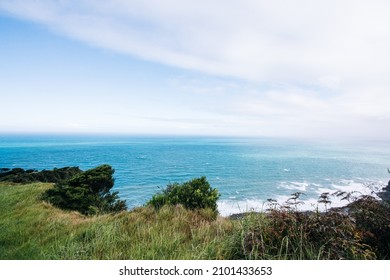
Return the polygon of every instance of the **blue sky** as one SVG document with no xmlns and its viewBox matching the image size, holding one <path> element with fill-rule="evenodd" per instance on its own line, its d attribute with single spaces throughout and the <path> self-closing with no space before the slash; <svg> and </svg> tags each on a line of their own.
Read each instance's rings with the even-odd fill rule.
<svg viewBox="0 0 390 280">
<path fill-rule="evenodd" d="M 122 0 L 102 1 L 98 0 L 58 1 L 53 0 L 19 1 L 0 0 L 0 133 L 94 133 L 258 136 L 357 139 L 369 138 L 389 140 L 390 100 L 390 5 L 385 1 L 304 1 L 256 1 L 246 0 L 234 1 Z"/>
</svg>

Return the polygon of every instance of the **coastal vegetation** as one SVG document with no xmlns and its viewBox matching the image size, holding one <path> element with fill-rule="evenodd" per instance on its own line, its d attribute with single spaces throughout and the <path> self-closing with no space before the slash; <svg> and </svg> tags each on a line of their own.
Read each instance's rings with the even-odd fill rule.
<svg viewBox="0 0 390 280">
<path fill-rule="evenodd" d="M 88 215 L 92 215 L 102 213 L 117 212 L 122 211 L 127 209 L 125 201 L 119 200 L 118 192 L 111 192 L 111 190 L 114 185 L 114 180 L 113 175 L 114 171 L 111 166 L 106 164 L 77 174 L 69 179 L 58 182 L 53 188 L 48 190 L 43 194 L 42 198 L 46 201 L 62 209 L 78 211 L 83 214 Z"/>
<path fill-rule="evenodd" d="M 267 213 L 251 213 L 241 220 L 242 230 L 237 238 L 242 244 L 240 258 L 260 259 L 284 259 L 390 259 L 390 208 L 388 203 L 384 203 L 367 196 L 362 196 L 355 201 L 342 208 L 331 208 L 325 212 L 313 211 L 307 211 L 303 212 L 289 208 L 288 204 L 275 205 L 275 202 L 271 201 L 272 206 L 268 209 Z"/>
<path fill-rule="evenodd" d="M 29 169 L 25 170 L 21 168 L 12 168 L 14 169 L 6 168 L 0 168 L 0 182 L 5 182 L 24 183 L 22 184 L 37 182 L 41 182 L 58 183 L 64 180 L 70 179 L 72 177 L 82 172 L 78 167 L 65 167 L 63 168 L 56 168 L 52 170 L 44 170 L 40 171 L 33 169 Z"/>
<path fill-rule="evenodd" d="M 231 221 L 220 217 L 214 219 L 207 210 L 188 210 L 183 207 L 166 205 L 157 211 L 152 207 L 142 207 L 117 213 L 94 215 L 83 215 L 76 211 L 64 211 L 46 202 L 41 199 L 42 194 L 54 186 L 50 183 L 36 183 L 23 185 L 10 183 L 0 183 L 0 259 L 75 259 L 79 260 L 96 259 L 226 259 L 229 255 L 228 241 L 233 229 Z"/>
<path fill-rule="evenodd" d="M 291 198 L 284 203 L 279 203 L 271 199 L 267 200 L 266 211 L 261 213 L 251 212 L 229 217 L 218 216 L 214 206 L 219 196 L 218 191 L 210 187 L 205 177 L 194 179 L 188 182 L 168 185 L 161 193 L 157 194 L 144 206 L 129 210 L 102 211 L 99 207 L 90 213 L 68 208 L 61 209 L 48 200 L 46 195 L 57 188 L 68 190 L 82 186 L 96 186 L 88 181 L 95 177 L 102 178 L 109 183 L 100 185 L 105 194 L 109 194 L 113 171 L 108 165 L 80 173 L 59 183 L 33 183 L 23 184 L 11 182 L 0 182 L 0 259 L 299 259 L 390 259 L 390 210 L 389 201 L 385 199 L 379 200 L 374 195 L 370 196 L 347 193 L 324 194 L 319 197 L 319 204 L 329 205 L 334 195 L 349 201 L 347 206 L 340 208 L 328 208 L 322 213 L 317 208 L 312 211 L 299 211 L 300 193 L 292 194 Z M 199 201 L 195 203 L 189 199 L 194 197 Z M 204 197 L 206 203 L 199 203 Z M 202 195 L 195 196 L 199 191 Z"/>
<path fill-rule="evenodd" d="M 163 205 L 177 205 L 179 204 L 183 206 L 187 209 L 193 210 L 198 209 L 210 209 L 216 216 L 217 212 L 217 201 L 220 196 L 217 189 L 212 188 L 206 179 L 206 177 L 202 177 L 200 178 L 196 178 L 187 182 L 181 184 L 177 183 L 169 184 L 161 193 L 155 194 L 152 198 L 147 204 L 153 206 L 156 210 L 160 209 Z"/>
</svg>

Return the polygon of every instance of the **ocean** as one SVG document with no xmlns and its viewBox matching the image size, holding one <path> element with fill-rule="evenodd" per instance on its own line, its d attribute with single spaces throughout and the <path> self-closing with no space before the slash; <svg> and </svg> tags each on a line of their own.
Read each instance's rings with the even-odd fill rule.
<svg viewBox="0 0 390 280">
<path fill-rule="evenodd" d="M 360 193 L 370 193 L 370 186 L 384 186 L 390 178 L 386 168 L 390 167 L 390 145 L 386 143 L 343 144 L 264 138 L 183 137 L 154 137 L 78 135 L 0 135 L 0 168 L 49 169 L 71 166 L 77 166 L 84 170 L 103 164 L 110 164 L 115 170 L 115 183 L 114 190 L 119 192 L 121 199 L 125 199 L 130 209 L 145 204 L 152 196 L 170 183 L 186 181 L 196 177 L 205 176 L 213 188 L 217 188 L 221 195 L 218 204 L 218 210 L 223 216 L 246 211 L 261 211 L 267 208 L 267 199 L 274 199 L 281 203 L 285 202 L 294 192 L 302 192 L 300 209 L 309 210 L 321 206 L 317 201 L 320 194 L 325 192 L 333 193 L 339 190 Z M 338 206 L 343 202 L 335 199 L 330 206 Z"/>
</svg>

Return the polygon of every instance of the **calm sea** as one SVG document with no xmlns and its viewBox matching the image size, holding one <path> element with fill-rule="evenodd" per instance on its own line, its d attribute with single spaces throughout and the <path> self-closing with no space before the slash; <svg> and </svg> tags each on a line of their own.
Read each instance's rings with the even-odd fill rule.
<svg viewBox="0 0 390 280">
<path fill-rule="evenodd" d="M 263 209 L 265 201 L 270 198 L 283 202 L 294 192 L 304 192 L 302 208 L 314 208 L 318 197 L 323 192 L 334 192 L 338 190 L 365 192 L 369 184 L 384 185 L 390 178 L 386 168 L 390 166 L 390 145 L 383 143 L 359 145 L 323 144 L 276 139 L 205 138 L 163 137 L 75 136 L 50 136 L 46 135 L 22 136 L 0 135 L 0 167 L 17 168 L 51 169 L 67 166 L 78 166 L 83 170 L 107 163 L 115 168 L 115 190 L 119 191 L 121 198 L 126 200 L 130 208 L 144 204 L 151 196 L 169 183 L 186 181 L 195 177 L 206 176 L 212 187 L 217 188 L 221 194 L 219 202 L 219 212 L 224 215 L 245 211 Z"/>
</svg>

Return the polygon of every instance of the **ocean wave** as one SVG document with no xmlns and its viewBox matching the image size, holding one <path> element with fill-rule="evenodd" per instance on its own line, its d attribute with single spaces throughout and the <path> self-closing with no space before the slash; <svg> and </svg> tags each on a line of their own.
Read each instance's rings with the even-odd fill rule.
<svg viewBox="0 0 390 280">
<path fill-rule="evenodd" d="M 302 191 L 305 195 L 299 197 L 297 206 L 297 210 L 302 211 L 319 211 L 321 212 L 333 207 L 341 207 L 345 206 L 352 201 L 362 195 L 369 195 L 378 198 L 376 193 L 380 188 L 384 186 L 382 181 L 376 181 L 356 182 L 353 180 L 341 179 L 338 184 L 331 184 L 325 187 L 318 184 L 312 184 L 305 182 L 282 182 L 279 186 L 287 190 L 297 190 Z M 248 212 L 259 212 L 266 211 L 271 205 L 264 199 L 251 198 L 238 200 L 233 199 L 221 200 L 218 204 L 218 209 L 221 216 L 226 216 Z M 284 194 L 279 194 L 274 197 L 277 204 L 284 205 L 293 196 Z M 326 204 L 319 202 L 319 197 L 327 192 L 330 202 Z M 336 196 L 341 192 L 350 193 L 351 195 L 350 200 L 342 199 L 346 196 Z M 317 186 L 310 195 L 305 193 L 309 186 Z"/>
<path fill-rule="evenodd" d="M 265 203 L 259 200 L 253 199 L 248 199 L 244 200 L 222 200 L 217 203 L 218 205 L 218 210 L 220 215 L 226 217 L 235 214 L 243 213 L 248 212 L 261 212 L 265 210 L 264 205 Z"/>
<path fill-rule="evenodd" d="M 296 190 L 301 191 L 303 192 L 307 190 L 307 188 L 310 184 L 306 182 L 281 182 L 278 186 L 284 189 L 291 190 Z"/>
</svg>

